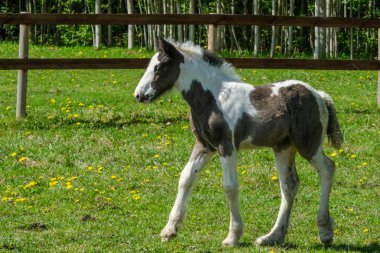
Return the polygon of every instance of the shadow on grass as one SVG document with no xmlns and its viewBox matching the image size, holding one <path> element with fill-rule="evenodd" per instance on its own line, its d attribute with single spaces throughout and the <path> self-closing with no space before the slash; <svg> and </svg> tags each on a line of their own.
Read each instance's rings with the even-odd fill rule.
<svg viewBox="0 0 380 253">
<path fill-rule="evenodd" d="M 335 251 L 351 252 L 349 251 L 362 252 L 369 253 L 380 252 L 380 246 L 379 242 L 373 242 L 368 245 L 359 246 L 357 245 L 340 243 L 342 244 L 333 244 L 332 246 L 326 247 L 325 247 L 321 245 L 315 245 L 314 248 L 320 250 L 326 249 L 331 249 Z"/>
<path fill-rule="evenodd" d="M 367 245 L 361 246 L 350 244 L 338 244 L 327 247 L 324 246 L 320 244 L 311 247 L 315 250 L 319 250 L 321 251 L 329 249 L 338 252 L 352 252 L 350 251 L 356 252 L 371 253 L 380 252 L 380 244 L 377 242 L 372 242 L 371 244 Z M 293 244 L 286 243 L 286 244 L 277 247 L 280 247 L 286 250 L 293 249 L 298 249 L 307 252 L 307 249 L 302 250 L 303 246 L 300 246 Z M 250 242 L 243 242 L 239 244 L 239 248 L 248 248 L 257 247 L 254 243 Z"/>
<path fill-rule="evenodd" d="M 117 116 L 110 119 L 103 120 L 97 119 L 86 119 L 70 120 L 66 120 L 62 118 L 58 118 L 48 121 L 44 121 L 39 118 L 28 118 L 20 120 L 13 120 L 6 125 L 16 128 L 22 127 L 23 128 L 28 128 L 42 130 L 46 130 L 54 128 L 63 127 L 71 127 L 79 122 L 82 128 L 102 129 L 107 128 L 119 128 L 121 129 L 136 125 L 144 125 L 155 124 L 159 125 L 178 124 L 185 121 L 189 120 L 187 115 L 172 115 L 168 116 L 156 115 L 135 115 L 132 117 L 123 117 Z"/>
</svg>

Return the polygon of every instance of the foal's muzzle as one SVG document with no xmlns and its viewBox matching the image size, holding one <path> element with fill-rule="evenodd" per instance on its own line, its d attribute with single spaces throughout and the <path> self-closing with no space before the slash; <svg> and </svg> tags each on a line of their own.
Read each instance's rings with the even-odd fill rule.
<svg viewBox="0 0 380 253">
<path fill-rule="evenodd" d="M 139 101 L 137 102 L 143 103 L 147 103 L 151 101 L 152 97 L 152 95 L 148 94 L 149 95 L 145 95 L 137 93 L 136 95 L 135 93 L 135 98 Z"/>
</svg>

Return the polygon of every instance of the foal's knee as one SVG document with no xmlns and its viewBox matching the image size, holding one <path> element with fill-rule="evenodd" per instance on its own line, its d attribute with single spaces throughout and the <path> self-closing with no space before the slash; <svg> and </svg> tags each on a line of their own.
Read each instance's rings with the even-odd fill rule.
<svg viewBox="0 0 380 253">
<path fill-rule="evenodd" d="M 227 197 L 233 196 L 237 194 L 238 192 L 238 184 L 224 184 L 223 186 L 225 194 L 227 195 Z"/>
</svg>

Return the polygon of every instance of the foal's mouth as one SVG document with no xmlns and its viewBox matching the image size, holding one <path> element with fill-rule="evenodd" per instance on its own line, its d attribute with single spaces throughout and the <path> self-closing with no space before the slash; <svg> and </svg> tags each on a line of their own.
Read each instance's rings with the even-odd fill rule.
<svg viewBox="0 0 380 253">
<path fill-rule="evenodd" d="M 138 102 L 147 104 L 151 102 L 154 98 L 154 95 L 150 94 L 147 95 L 137 94 L 136 93 L 135 98 L 136 98 Z"/>
</svg>

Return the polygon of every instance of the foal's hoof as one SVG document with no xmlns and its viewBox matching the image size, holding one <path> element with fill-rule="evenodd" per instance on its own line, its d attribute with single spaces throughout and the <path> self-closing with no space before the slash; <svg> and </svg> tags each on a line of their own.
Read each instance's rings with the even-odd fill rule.
<svg viewBox="0 0 380 253">
<path fill-rule="evenodd" d="M 176 237 L 177 233 L 174 229 L 166 228 L 166 227 L 161 231 L 160 235 L 162 243 L 163 242 L 167 242 L 171 240 L 175 237 Z"/>
<path fill-rule="evenodd" d="M 234 247 L 239 245 L 239 241 L 237 240 L 235 240 L 232 238 L 227 237 L 222 243 L 223 246 L 230 247 Z"/>
<path fill-rule="evenodd" d="M 273 235 L 265 235 L 256 239 L 255 244 L 258 246 L 269 246 L 280 245 L 284 242 L 284 238 L 279 236 Z"/>
</svg>

